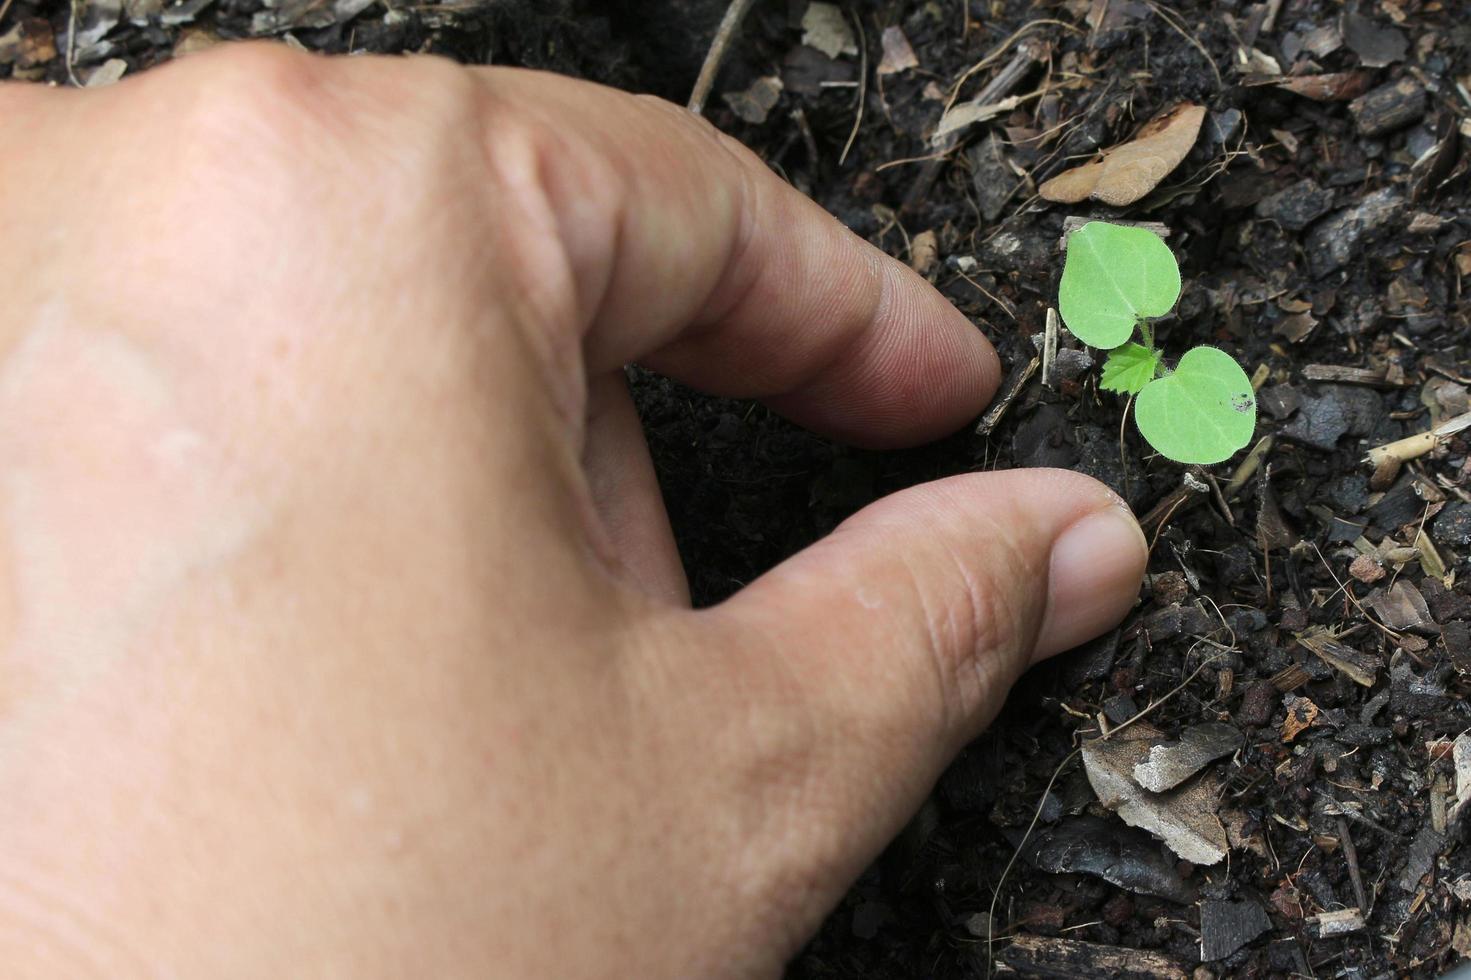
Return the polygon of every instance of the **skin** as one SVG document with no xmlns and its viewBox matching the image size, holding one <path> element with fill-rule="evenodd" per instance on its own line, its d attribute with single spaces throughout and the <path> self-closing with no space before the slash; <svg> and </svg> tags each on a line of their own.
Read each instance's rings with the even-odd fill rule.
<svg viewBox="0 0 1471 980">
<path fill-rule="evenodd" d="M 977 330 L 918 277 L 852 235 L 729 138 L 670 104 L 527 71 L 465 69 L 432 59 L 321 59 L 266 45 L 197 55 L 107 89 L 79 92 L 0 85 L 0 228 L 0 604 L 0 956 L 9 977 L 773 976 L 922 799 L 948 758 L 986 724 L 1023 668 L 1110 628 L 1135 600 L 1146 548 L 1133 519 L 1104 487 L 1072 473 L 1038 470 L 957 477 L 888 496 L 715 609 L 693 612 L 621 367 L 635 360 L 711 392 L 757 398 L 817 431 L 870 447 L 909 445 L 953 430 L 980 412 L 997 384 L 997 358 Z"/>
</svg>

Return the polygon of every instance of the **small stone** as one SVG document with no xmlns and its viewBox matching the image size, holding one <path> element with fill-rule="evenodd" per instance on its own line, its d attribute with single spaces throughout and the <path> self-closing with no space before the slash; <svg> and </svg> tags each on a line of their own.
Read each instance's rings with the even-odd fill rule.
<svg viewBox="0 0 1471 980">
<path fill-rule="evenodd" d="M 1283 429 L 1283 434 L 1292 439 L 1325 451 L 1335 450 L 1338 439 L 1346 435 L 1363 436 L 1370 434 L 1378 424 L 1384 412 L 1379 396 L 1370 389 L 1346 385 L 1325 384 L 1317 386 L 1316 392 L 1302 395 L 1302 407 L 1297 417 Z"/>
<path fill-rule="evenodd" d="M 1301 393 L 1290 385 L 1280 384 L 1263 389 L 1259 394 L 1258 402 L 1263 411 L 1280 421 L 1286 419 L 1299 410 L 1302 403 Z"/>
<path fill-rule="evenodd" d="M 1085 350 L 1079 350 L 1067 348 L 1060 348 L 1056 353 L 1052 367 L 1052 379 L 1056 382 L 1075 380 L 1093 367 L 1095 359 Z"/>
<path fill-rule="evenodd" d="M 1402 193 L 1394 187 L 1387 187 L 1367 195 L 1355 206 L 1341 210 L 1317 224 L 1309 234 L 1306 245 L 1312 274 L 1320 278 L 1340 268 L 1352 260 L 1361 246 L 1370 243 L 1402 214 L 1404 199 Z"/>
<path fill-rule="evenodd" d="M 971 178 L 979 210 L 986 221 L 996 221 L 1011 198 L 1020 179 L 1006 161 L 1006 145 L 997 133 L 992 133 L 986 140 L 967 152 L 971 165 Z"/>
<path fill-rule="evenodd" d="M 1271 220 L 1292 231 L 1299 231 L 1327 212 L 1333 205 L 1333 192 L 1320 187 L 1311 177 L 1290 185 L 1282 190 L 1263 199 L 1256 205 L 1255 212 L 1260 217 Z"/>
<path fill-rule="evenodd" d="M 1189 596 L 1189 584 L 1184 574 L 1179 571 L 1171 570 L 1154 576 L 1152 580 L 1152 587 L 1155 598 L 1159 603 L 1167 605 L 1184 601 Z"/>
<path fill-rule="evenodd" d="M 1371 555 L 1363 554 L 1358 556 L 1350 563 L 1349 572 L 1356 580 L 1367 584 L 1371 584 L 1384 578 L 1387 573 L 1383 566 Z"/>
<path fill-rule="evenodd" d="M 1393 26 L 1377 22 L 1370 17 L 1359 14 L 1356 9 L 1351 8 L 1343 16 L 1341 22 L 1341 33 L 1343 41 L 1359 58 L 1362 65 L 1367 68 L 1384 67 L 1404 59 L 1409 51 L 1409 42 L 1404 32 Z"/>
<path fill-rule="evenodd" d="M 801 22 L 803 31 L 802 40 L 803 45 L 813 48 L 830 58 L 837 58 L 841 55 L 857 55 L 858 49 L 849 23 L 841 8 L 834 4 L 823 2 L 810 2 Z"/>
<path fill-rule="evenodd" d="M 1471 505 L 1463 501 L 1454 501 L 1441 510 L 1431 523 L 1431 536 L 1438 543 L 1451 546 L 1463 546 L 1471 545 Z"/>
</svg>

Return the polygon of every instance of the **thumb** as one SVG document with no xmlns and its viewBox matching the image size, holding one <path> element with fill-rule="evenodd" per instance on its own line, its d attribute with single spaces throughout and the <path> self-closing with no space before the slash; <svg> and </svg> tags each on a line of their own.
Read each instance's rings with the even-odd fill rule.
<svg viewBox="0 0 1471 980">
<path fill-rule="evenodd" d="M 832 534 L 759 579 L 727 604 L 726 612 L 745 627 L 778 635 L 783 657 L 802 650 L 800 672 L 814 684 L 805 703 L 844 716 L 924 736 L 940 750 L 959 747 L 994 716 L 1014 679 L 1031 664 L 1094 638 L 1117 623 L 1136 600 L 1147 556 L 1146 542 L 1129 508 L 1102 484 L 1068 470 L 1029 469 L 955 477 L 907 490 L 876 502 L 839 526 Z"/>
<path fill-rule="evenodd" d="M 782 706 L 761 714 L 796 713 L 782 724 L 807 733 L 799 768 L 814 782 L 803 796 L 823 798 L 832 840 L 823 861 L 826 870 L 856 874 L 918 805 L 951 755 L 995 715 L 1012 683 L 1031 663 L 1086 641 L 1114 625 L 1135 601 L 1148 554 L 1143 534 L 1125 504 L 1098 482 L 1068 471 L 1030 469 L 951 478 L 895 494 L 864 509 L 827 537 L 749 586 L 719 609 L 745 657 L 745 677 L 764 676 L 775 690 L 745 690 L 748 698 L 766 698 Z"/>
</svg>

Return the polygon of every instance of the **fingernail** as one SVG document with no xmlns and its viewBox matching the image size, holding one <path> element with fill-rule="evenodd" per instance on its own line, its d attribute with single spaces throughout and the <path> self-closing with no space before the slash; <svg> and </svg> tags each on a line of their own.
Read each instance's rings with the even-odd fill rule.
<svg viewBox="0 0 1471 980">
<path fill-rule="evenodd" d="M 1056 539 L 1051 553 L 1046 612 L 1033 657 L 1034 662 L 1069 649 L 1095 637 L 1115 626 L 1137 599 L 1147 559 L 1147 543 L 1134 517 L 1120 505 L 1108 505 L 1074 522 Z"/>
</svg>

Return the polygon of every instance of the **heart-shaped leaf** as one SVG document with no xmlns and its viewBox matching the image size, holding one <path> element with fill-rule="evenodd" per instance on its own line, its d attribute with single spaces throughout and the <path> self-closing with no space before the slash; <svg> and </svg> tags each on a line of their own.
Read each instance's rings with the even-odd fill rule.
<svg viewBox="0 0 1471 980">
<path fill-rule="evenodd" d="M 1167 245 L 1155 234 L 1145 229 L 1094 221 L 1071 234 L 1059 290 L 1059 312 L 1068 329 L 1083 342 L 1099 349 L 1112 349 L 1128 341 L 1140 319 L 1168 314 L 1179 297 L 1181 286 L 1178 264 Z"/>
<path fill-rule="evenodd" d="M 1172 374 L 1152 381 L 1142 389 L 1135 404 L 1136 423 L 1143 437 L 1161 454 L 1182 463 L 1209 464 L 1223 461 L 1248 444 L 1254 432 L 1256 419 L 1256 398 L 1248 376 L 1232 357 L 1214 347 L 1196 347 L 1185 354 Z"/>
</svg>

